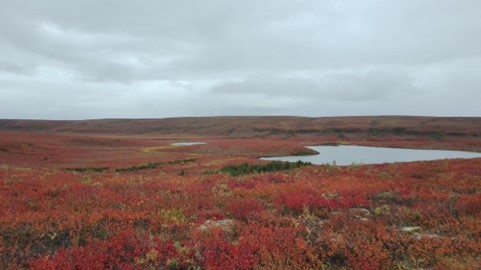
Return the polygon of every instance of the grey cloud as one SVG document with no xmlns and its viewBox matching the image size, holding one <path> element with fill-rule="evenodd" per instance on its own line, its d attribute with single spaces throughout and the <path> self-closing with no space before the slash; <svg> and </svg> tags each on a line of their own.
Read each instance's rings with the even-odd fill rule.
<svg viewBox="0 0 481 270">
<path fill-rule="evenodd" d="M 149 78 L 148 72 L 155 69 L 159 75 L 171 75 L 170 70 L 188 73 L 201 72 L 205 74 L 232 72 L 242 73 L 246 70 L 284 70 L 349 67 L 355 65 L 406 64 L 436 61 L 440 58 L 449 58 L 466 55 L 479 54 L 481 39 L 473 39 L 481 26 L 474 7 L 481 5 L 474 1 L 418 1 L 407 4 L 396 1 L 370 1 L 363 3 L 352 1 L 337 3 L 313 1 L 241 1 L 204 1 L 200 3 L 189 1 L 164 2 L 144 1 L 138 4 L 122 1 L 80 1 L 76 3 L 50 0 L 42 3 L 17 4 L 12 8 L 16 18 L 23 21 L 22 14 L 32 16 L 24 24 L 57 26 L 58 38 L 41 36 L 26 27 L 16 33 L 20 44 L 37 44 L 48 56 L 59 57 L 63 53 L 72 56 L 71 62 L 80 66 L 79 71 L 92 70 L 83 67 L 97 64 L 99 77 L 104 69 L 110 68 L 123 70 L 117 77 L 122 80 L 125 75 L 141 79 Z M 165 66 L 150 62 L 147 68 L 132 76 L 128 70 L 136 67 L 108 61 L 121 53 L 129 53 L 134 56 L 143 54 L 169 57 L 173 60 Z M 82 35 L 98 41 L 95 47 L 82 43 L 79 38 L 68 44 L 69 37 Z M 122 38 L 116 42 L 109 42 L 108 37 L 121 37 L 138 41 L 138 44 L 122 44 Z M 132 51 L 123 51 L 120 47 L 128 47 Z M 107 72 L 106 77 L 112 79 L 116 78 Z M 28 40 L 25 35 L 37 41 Z"/>
<path fill-rule="evenodd" d="M 399 69 L 391 70 L 387 67 L 382 67 L 371 70 L 348 70 L 332 72 L 328 72 L 317 74 L 315 73 L 310 76 L 294 77 L 277 77 L 269 75 L 257 76 L 240 81 L 229 81 L 220 83 L 211 88 L 213 94 L 243 95 L 248 94 L 258 94 L 268 97 L 280 97 L 298 98 L 300 97 L 311 100 L 355 100 L 359 101 L 368 100 L 385 100 L 395 95 L 404 94 L 411 94 L 416 90 L 413 81 L 408 71 Z"/>
<path fill-rule="evenodd" d="M 308 0 L 224 1 L 216 0 L 194 1 L 163 1 L 147 0 L 138 2 L 115 0 L 94 1 L 30 0 L 20 1 L 4 0 L 0 12 L 0 117 L 43 117 L 70 118 L 118 116 L 153 117 L 191 115 L 238 114 L 298 114 L 302 115 L 365 114 L 461 114 L 480 115 L 473 99 L 480 98 L 481 42 L 481 2 L 474 0 L 366 0 L 326 1 Z M 28 110 L 20 111 L 10 104 L 29 104 Z M 161 110 L 155 105 L 163 101 Z M 62 117 L 61 111 L 70 111 Z"/>
<path fill-rule="evenodd" d="M 292 97 L 302 95 L 306 95 L 308 96 L 320 91 L 320 85 L 313 78 L 280 78 L 267 75 L 262 76 L 256 76 L 240 81 L 226 81 L 213 86 L 211 90 L 213 94 L 224 94 L 235 95 L 256 94 L 266 96 L 285 96 Z"/>
<path fill-rule="evenodd" d="M 33 73 L 34 69 L 23 64 L 21 64 L 9 61 L 1 61 L 0 59 L 0 72 L 11 73 L 12 73 L 20 75 L 29 75 Z"/>
</svg>

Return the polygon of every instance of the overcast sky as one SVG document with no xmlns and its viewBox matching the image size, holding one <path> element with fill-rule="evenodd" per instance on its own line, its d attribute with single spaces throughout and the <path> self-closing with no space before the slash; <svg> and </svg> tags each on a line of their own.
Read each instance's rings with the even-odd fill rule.
<svg viewBox="0 0 481 270">
<path fill-rule="evenodd" d="M 0 0 L 0 118 L 61 119 L 118 118 L 230 115 L 292 115 L 315 116 L 354 115 L 402 115 L 481 116 L 481 0 L 261 0 L 181 0 L 169 1 L 147 0 Z"/>
</svg>

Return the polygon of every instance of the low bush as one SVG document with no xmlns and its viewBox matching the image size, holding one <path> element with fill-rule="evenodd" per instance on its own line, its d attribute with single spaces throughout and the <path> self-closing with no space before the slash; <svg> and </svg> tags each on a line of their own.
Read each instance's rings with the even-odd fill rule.
<svg viewBox="0 0 481 270">
<path fill-rule="evenodd" d="M 224 166 L 221 170 L 222 173 L 229 174 L 233 176 L 237 176 L 255 173 L 272 172 L 291 169 L 295 168 L 299 168 L 308 166 L 312 166 L 312 163 L 308 162 L 304 162 L 300 161 L 294 162 L 273 161 L 266 164 L 251 164 L 245 163 L 237 165 L 228 165 Z"/>
</svg>

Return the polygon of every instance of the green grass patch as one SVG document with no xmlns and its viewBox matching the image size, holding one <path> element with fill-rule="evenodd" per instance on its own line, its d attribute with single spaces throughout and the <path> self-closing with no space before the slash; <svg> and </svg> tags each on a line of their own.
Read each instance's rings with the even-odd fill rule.
<svg viewBox="0 0 481 270">
<path fill-rule="evenodd" d="M 145 164 L 136 166 L 132 166 L 124 168 L 119 168 L 115 169 L 115 172 L 129 172 L 143 170 L 150 169 L 154 169 L 162 165 L 162 162 L 152 162 Z"/>
<path fill-rule="evenodd" d="M 109 170 L 109 168 L 107 167 L 86 167 L 82 168 L 66 168 L 63 170 L 67 171 L 83 173 L 90 172 L 100 173 Z"/>
<path fill-rule="evenodd" d="M 115 172 L 131 172 L 135 171 L 151 169 L 155 169 L 162 165 L 184 164 L 197 160 L 194 158 L 188 158 L 186 159 L 178 159 L 170 161 L 164 162 L 151 162 L 141 165 L 132 166 L 124 168 L 119 168 L 115 169 Z"/>
<path fill-rule="evenodd" d="M 312 166 L 312 163 L 308 162 L 304 162 L 300 161 L 294 162 L 273 161 L 266 164 L 251 164 L 245 163 L 237 165 L 227 165 L 222 168 L 221 172 L 225 174 L 229 174 L 233 176 L 237 176 L 255 173 L 271 172 L 278 171 L 286 170 L 296 168 L 304 167 L 308 166 Z"/>
<path fill-rule="evenodd" d="M 192 162 L 196 160 L 195 158 L 189 158 L 185 159 L 177 159 L 172 161 L 164 162 L 164 164 L 184 164 L 190 162 Z"/>
</svg>

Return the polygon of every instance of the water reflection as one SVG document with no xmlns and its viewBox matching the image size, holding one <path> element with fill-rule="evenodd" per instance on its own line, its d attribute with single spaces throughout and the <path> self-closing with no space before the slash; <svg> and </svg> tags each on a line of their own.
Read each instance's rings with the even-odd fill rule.
<svg viewBox="0 0 481 270">
<path fill-rule="evenodd" d="M 204 142 L 175 142 L 177 143 L 173 143 L 170 145 L 177 146 L 185 146 L 200 145 L 207 144 Z"/>
</svg>

